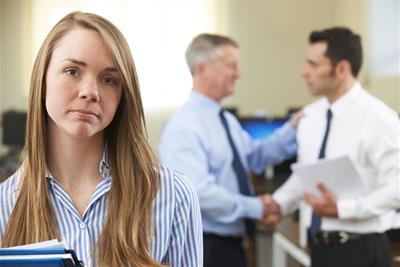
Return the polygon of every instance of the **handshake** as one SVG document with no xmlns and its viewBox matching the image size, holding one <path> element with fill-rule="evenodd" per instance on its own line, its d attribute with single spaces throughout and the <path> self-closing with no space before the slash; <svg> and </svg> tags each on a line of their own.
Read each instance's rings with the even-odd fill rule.
<svg viewBox="0 0 400 267">
<path fill-rule="evenodd" d="M 258 196 L 258 197 L 262 204 L 263 208 L 263 217 L 259 222 L 261 223 L 269 229 L 274 229 L 279 222 L 282 216 L 280 207 L 278 203 L 274 200 L 270 194 L 265 194 Z"/>
</svg>

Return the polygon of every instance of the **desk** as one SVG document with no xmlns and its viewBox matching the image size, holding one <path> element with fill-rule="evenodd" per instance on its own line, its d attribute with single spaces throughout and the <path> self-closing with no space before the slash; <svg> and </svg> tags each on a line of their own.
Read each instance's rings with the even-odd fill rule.
<svg viewBox="0 0 400 267">
<path fill-rule="evenodd" d="M 309 252 L 308 248 L 302 248 L 299 243 L 299 229 L 298 224 L 288 217 L 284 217 L 281 221 L 273 235 L 273 251 L 272 266 L 277 267 L 287 267 L 287 255 L 289 255 L 298 262 L 304 266 L 307 267 L 311 266 Z"/>
<path fill-rule="evenodd" d="M 301 264 L 306 267 L 310 267 L 311 266 L 308 248 L 302 248 L 299 244 L 299 228 L 298 223 L 289 217 L 285 217 L 281 221 L 273 235 L 273 246 L 272 267 L 287 267 L 287 255 L 289 255 L 294 259 Z M 400 241 L 391 241 L 390 244 L 390 249 L 392 261 L 391 267 L 400 267 Z"/>
<path fill-rule="evenodd" d="M 400 241 L 393 241 L 390 243 L 390 247 L 392 258 L 392 263 L 391 267 L 400 267 Z"/>
<path fill-rule="evenodd" d="M 288 255 L 296 261 L 306 267 L 310 266 L 309 248 L 302 248 L 299 243 L 299 225 L 289 216 L 282 219 L 282 221 L 278 224 L 276 232 L 272 232 L 261 225 L 257 225 L 258 232 L 256 240 L 257 253 L 256 257 L 257 266 L 262 267 L 270 265 L 274 267 L 288 267 Z M 273 193 L 283 183 L 272 180 L 268 180 L 261 176 L 252 175 L 252 177 L 255 188 L 257 194 L 268 193 Z M 392 259 L 392 263 L 391 267 L 400 267 L 400 241 L 392 241 L 390 244 L 390 250 Z M 270 251 L 272 245 L 272 256 Z"/>
</svg>

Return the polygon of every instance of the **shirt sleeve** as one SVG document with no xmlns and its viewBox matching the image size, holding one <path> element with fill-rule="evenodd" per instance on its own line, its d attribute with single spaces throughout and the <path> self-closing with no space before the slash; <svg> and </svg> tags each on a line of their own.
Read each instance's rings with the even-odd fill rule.
<svg viewBox="0 0 400 267">
<path fill-rule="evenodd" d="M 276 190 L 272 197 L 278 203 L 283 214 L 286 215 L 296 210 L 299 206 L 299 204 L 303 197 L 303 187 L 297 176 L 292 174 L 284 184 Z"/>
<path fill-rule="evenodd" d="M 174 180 L 175 186 L 174 185 L 175 200 L 176 198 L 175 204 L 170 243 L 169 246 L 169 260 L 172 267 L 186 266 L 191 267 L 203 266 L 203 251 L 202 228 L 200 210 L 197 196 L 188 178 L 176 175 Z"/>
<path fill-rule="evenodd" d="M 366 158 L 369 164 L 373 166 L 376 174 L 376 188 L 367 194 L 356 198 L 337 201 L 339 217 L 341 219 L 363 219 L 382 214 L 392 210 L 400 209 L 400 141 L 400 123 L 396 114 L 392 114 L 377 112 L 375 114 L 381 114 L 368 122 L 368 127 L 365 129 L 362 141 L 362 145 L 365 150 Z"/>
<path fill-rule="evenodd" d="M 163 165 L 173 169 L 178 170 L 186 175 L 191 179 L 198 194 L 203 215 L 210 217 L 214 220 L 221 223 L 230 223 L 235 221 L 240 218 L 262 219 L 263 211 L 261 201 L 257 198 L 230 192 L 222 186 L 218 184 L 215 176 L 209 171 L 209 167 L 206 146 L 196 131 L 188 129 L 174 129 L 172 132 L 167 129 L 163 134 L 160 146 L 160 159 Z"/>
<path fill-rule="evenodd" d="M 255 140 L 250 137 L 247 133 L 243 131 L 243 137 L 247 144 L 246 147 L 249 148 L 247 155 L 249 166 L 250 169 L 255 172 L 258 173 L 262 172 L 266 166 L 276 165 L 284 160 L 295 156 L 297 151 L 296 136 L 296 132 L 294 128 L 287 121 L 282 127 L 278 129 L 269 137 L 263 140 Z"/>
</svg>

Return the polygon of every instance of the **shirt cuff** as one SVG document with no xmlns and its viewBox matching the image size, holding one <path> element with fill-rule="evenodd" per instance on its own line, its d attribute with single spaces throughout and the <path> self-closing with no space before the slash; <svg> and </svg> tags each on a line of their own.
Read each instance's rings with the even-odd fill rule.
<svg viewBox="0 0 400 267">
<path fill-rule="evenodd" d="M 278 204 L 282 213 L 283 214 L 285 215 L 290 212 L 288 212 L 288 207 L 284 204 L 287 199 L 287 196 L 284 191 L 282 194 L 278 189 L 272 196 L 273 200 Z"/>
<path fill-rule="evenodd" d="M 341 219 L 352 219 L 356 218 L 358 208 L 357 207 L 357 201 L 353 199 L 348 199 L 344 200 L 337 200 L 338 218 Z"/>
<path fill-rule="evenodd" d="M 261 201 L 256 197 L 254 197 L 242 196 L 242 200 L 244 204 L 245 210 L 245 216 L 246 218 L 259 220 L 262 219 L 263 215 L 263 209 Z"/>
</svg>

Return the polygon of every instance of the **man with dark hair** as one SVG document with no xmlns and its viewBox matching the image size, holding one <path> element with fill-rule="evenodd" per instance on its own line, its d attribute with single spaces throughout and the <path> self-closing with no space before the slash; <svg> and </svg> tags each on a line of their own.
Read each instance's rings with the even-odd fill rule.
<svg viewBox="0 0 400 267">
<path fill-rule="evenodd" d="M 266 165 L 276 164 L 294 155 L 296 151 L 295 131 L 299 118 L 299 114 L 266 140 L 252 140 L 233 115 L 223 109 L 220 102 L 226 97 L 234 93 L 235 85 L 240 75 L 239 68 L 239 48 L 235 41 L 227 37 L 213 34 L 201 34 L 193 39 L 186 52 L 186 59 L 193 78 L 193 89 L 186 103 L 169 120 L 163 131 L 160 147 L 160 159 L 162 163 L 187 175 L 191 178 L 199 196 L 204 234 L 204 267 L 243 267 L 247 265 L 243 245 L 243 237 L 247 235 L 251 240 L 255 236 L 254 220 L 258 220 L 268 224 L 273 223 L 277 215 L 269 217 L 268 221 L 265 215 L 280 212 L 272 203 L 272 199 L 269 195 L 255 196 L 253 187 L 247 173 L 252 170 L 258 173 L 264 169 Z"/>
<path fill-rule="evenodd" d="M 322 31 L 315 31 L 310 34 L 309 40 L 310 44 L 313 44 L 323 42 L 327 43 L 327 49 L 325 54 L 331 61 L 333 68 L 342 60 L 347 60 L 350 64 L 352 75 L 355 77 L 357 77 L 361 67 L 362 61 L 362 52 L 361 39 L 359 35 L 352 33 L 352 31 L 346 28 L 338 28 L 329 29 Z"/>
<path fill-rule="evenodd" d="M 314 162 L 318 159 L 338 157 L 348 155 L 369 189 L 365 194 L 338 200 L 321 182 L 316 187 L 322 192 L 320 197 L 305 192 L 298 177 L 292 175 L 285 184 L 274 193 L 273 198 L 284 215 L 296 209 L 303 198 L 307 204 L 301 211 L 302 224 L 309 226 L 309 242 L 311 249 L 311 259 L 312 267 L 390 267 L 389 254 L 387 237 L 384 232 L 391 226 L 396 218 L 394 210 L 400 207 L 400 185 L 399 146 L 400 126 L 397 114 L 381 101 L 364 90 L 356 78 L 361 67 L 362 57 L 360 37 L 345 28 L 334 28 L 325 30 L 312 32 L 309 39 L 310 43 L 306 55 L 306 65 L 302 73 L 311 94 L 323 97 L 304 109 L 305 116 L 299 125 L 297 133 L 298 149 L 298 161 L 303 163 Z"/>
</svg>

